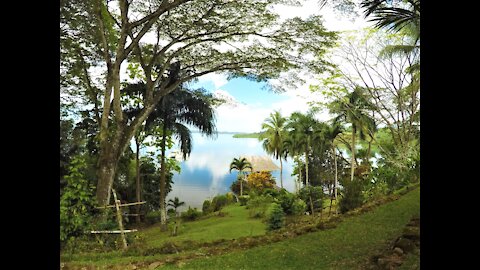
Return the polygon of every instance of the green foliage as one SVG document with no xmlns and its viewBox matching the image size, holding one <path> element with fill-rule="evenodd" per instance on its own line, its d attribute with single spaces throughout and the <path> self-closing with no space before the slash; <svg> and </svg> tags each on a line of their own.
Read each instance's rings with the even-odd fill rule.
<svg viewBox="0 0 480 270">
<path fill-rule="evenodd" d="M 239 174 L 236 181 L 232 182 L 231 187 L 230 185 L 230 190 L 234 193 L 238 195 L 240 195 L 240 181 L 242 182 L 243 190 L 243 195 L 249 194 L 250 190 L 250 188 L 247 181 L 240 178 L 244 177 Z"/>
<path fill-rule="evenodd" d="M 206 200 L 203 202 L 202 209 L 203 214 L 207 214 L 212 212 L 212 202 L 210 200 Z"/>
<path fill-rule="evenodd" d="M 145 220 L 147 224 L 154 224 L 160 222 L 161 218 L 160 215 L 160 211 L 149 211 L 145 216 Z"/>
<path fill-rule="evenodd" d="M 247 205 L 247 203 L 250 197 L 249 195 L 242 195 L 244 196 L 239 196 L 238 198 L 241 206 L 243 206 Z"/>
<path fill-rule="evenodd" d="M 202 217 L 202 212 L 198 211 L 197 208 L 192 208 L 189 206 L 188 210 L 184 212 L 182 212 L 181 216 L 183 220 L 188 221 L 192 221 L 198 219 L 201 215 Z"/>
<path fill-rule="evenodd" d="M 278 229 L 283 227 L 285 223 L 285 214 L 282 208 L 279 204 L 276 203 L 272 203 L 270 207 L 268 212 L 267 221 L 267 227 L 269 231 Z"/>
<path fill-rule="evenodd" d="M 306 209 L 307 209 L 307 205 L 302 199 L 298 198 L 296 198 L 293 203 L 291 207 L 291 211 L 293 215 L 300 216 L 298 215 L 303 215 Z"/>
<path fill-rule="evenodd" d="M 304 187 L 299 190 L 299 195 L 300 199 L 304 201 L 307 205 L 307 208 L 310 213 L 312 213 L 312 209 L 311 205 L 313 204 L 313 211 L 322 207 L 323 199 L 325 195 L 324 196 L 323 188 L 319 186 L 307 186 L 309 187 Z"/>
<path fill-rule="evenodd" d="M 357 180 L 351 181 L 346 180 L 343 184 L 344 189 L 343 191 L 343 195 L 339 202 L 340 213 L 345 213 L 356 208 L 361 206 L 364 202 L 364 198 L 362 190 L 363 188 L 363 183 Z"/>
<path fill-rule="evenodd" d="M 94 187 L 90 186 L 84 175 L 84 170 L 86 167 L 85 158 L 78 156 L 72 159 L 69 169 L 69 175 L 65 176 L 66 184 L 64 191 L 60 199 L 60 241 L 64 242 L 71 237 L 75 237 L 81 235 L 89 226 L 94 205 L 93 191 Z"/>
<path fill-rule="evenodd" d="M 216 195 L 212 200 L 212 212 L 215 212 L 221 210 L 221 208 L 222 208 L 228 204 L 228 200 L 226 195 Z"/>
<path fill-rule="evenodd" d="M 294 194 L 287 192 L 282 192 L 278 197 L 279 204 L 283 210 L 286 215 L 290 215 L 294 214 L 294 203 L 296 199 L 296 197 Z"/>
<path fill-rule="evenodd" d="M 275 185 L 276 183 L 270 172 L 266 171 L 263 171 L 259 172 L 254 172 L 250 173 L 247 177 L 247 181 L 250 188 L 250 190 L 254 190 L 259 193 L 261 193 L 265 189 L 272 189 Z"/>
<path fill-rule="evenodd" d="M 265 196 L 255 196 L 249 199 L 247 203 L 246 208 L 249 209 L 249 216 L 253 218 L 261 218 L 265 217 L 265 215 L 270 205 L 274 200 L 272 196 L 267 195 Z"/>
</svg>

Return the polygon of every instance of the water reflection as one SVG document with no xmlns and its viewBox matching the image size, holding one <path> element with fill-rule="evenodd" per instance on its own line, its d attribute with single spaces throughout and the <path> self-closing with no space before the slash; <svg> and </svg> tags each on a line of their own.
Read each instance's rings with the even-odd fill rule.
<svg viewBox="0 0 480 270">
<path fill-rule="evenodd" d="M 167 199 L 176 197 L 185 202 L 185 206 L 179 210 L 182 211 L 189 206 L 201 209 L 204 200 L 213 198 L 216 194 L 223 194 L 229 192 L 231 183 L 236 180 L 237 175 L 237 171 L 233 171 L 229 174 L 229 165 L 234 158 L 244 155 L 267 155 L 262 148 L 261 142 L 253 138 L 233 138 L 233 134 L 219 134 L 216 139 L 207 138 L 197 133 L 193 133 L 193 147 L 192 152 L 188 160 L 181 162 L 181 174 L 175 173 L 173 179 L 174 183 L 172 187 L 172 191 L 168 194 Z M 291 175 L 293 169 L 291 160 L 287 160 L 287 162 L 283 162 L 283 184 L 286 189 L 290 191 L 294 191 L 294 179 Z M 272 174 L 277 180 L 277 185 L 280 186 L 280 171 L 273 171 Z M 279 161 L 273 159 L 273 162 L 279 166 Z"/>
</svg>

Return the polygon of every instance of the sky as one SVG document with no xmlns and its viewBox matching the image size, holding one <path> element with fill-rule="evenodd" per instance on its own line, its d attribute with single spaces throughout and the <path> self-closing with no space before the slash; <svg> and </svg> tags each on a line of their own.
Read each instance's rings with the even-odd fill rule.
<svg viewBox="0 0 480 270">
<path fill-rule="evenodd" d="M 283 116 L 287 116 L 296 111 L 304 113 L 309 109 L 307 102 L 315 100 L 321 101 L 322 97 L 318 94 L 312 94 L 309 89 L 309 85 L 316 84 L 315 78 L 306 78 L 306 83 L 294 89 L 289 89 L 282 93 L 276 93 L 263 89 L 266 83 L 260 83 L 241 78 L 237 78 L 229 81 L 225 74 L 216 73 L 202 76 L 197 83 L 191 85 L 196 88 L 204 88 L 208 91 L 226 96 L 235 101 L 236 107 L 229 104 L 222 105 L 216 108 L 216 124 L 218 132 L 243 132 L 247 133 L 260 131 L 262 122 L 275 110 L 279 110 Z M 342 31 L 359 30 L 370 25 L 360 14 L 354 21 L 351 19 L 334 12 L 330 7 L 326 6 L 320 11 L 317 0 L 304 1 L 306 2 L 300 7 L 283 6 L 279 6 L 275 9 L 280 15 L 281 19 L 291 18 L 297 16 L 305 18 L 311 15 L 322 15 L 324 19 L 324 25 L 328 30 L 337 31 Z M 317 118 L 324 121 L 330 118 L 328 113 L 324 112 L 317 115 Z"/>
</svg>

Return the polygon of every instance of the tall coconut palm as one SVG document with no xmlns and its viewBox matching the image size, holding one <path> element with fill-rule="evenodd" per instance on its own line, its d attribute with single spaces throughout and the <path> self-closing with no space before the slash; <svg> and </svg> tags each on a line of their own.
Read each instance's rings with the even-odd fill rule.
<svg viewBox="0 0 480 270">
<path fill-rule="evenodd" d="M 291 157 L 297 165 L 298 171 L 298 181 L 297 179 L 298 186 L 297 190 L 301 189 L 300 188 L 300 183 L 302 183 L 302 167 L 299 155 L 303 154 L 303 143 L 301 140 L 297 140 L 297 138 L 291 134 L 287 133 L 286 135 L 287 135 L 285 139 L 284 140 L 284 145 L 285 153 Z M 297 187 L 297 185 L 294 186 Z"/>
<path fill-rule="evenodd" d="M 356 141 L 357 131 L 358 131 L 361 139 L 365 139 L 366 137 L 365 127 L 373 121 L 369 115 L 367 110 L 373 110 L 373 106 L 362 93 L 363 89 L 359 87 L 356 87 L 353 92 L 349 93 L 346 97 L 336 100 L 330 104 L 330 113 L 338 115 L 337 116 L 334 121 L 344 121 L 351 124 L 352 128 L 351 149 L 351 182 L 353 180 L 355 169 L 355 163 Z"/>
<path fill-rule="evenodd" d="M 365 0 L 361 2 L 361 7 L 365 9 L 365 17 L 372 15 L 374 17 L 370 20 L 376 22 L 375 28 L 386 28 L 390 30 L 398 31 L 409 25 L 414 25 L 419 31 L 420 25 L 420 0 L 379 0 Z"/>
<path fill-rule="evenodd" d="M 343 133 L 343 128 L 340 123 L 334 121 L 324 132 L 324 136 L 326 140 L 330 143 L 331 148 L 334 158 L 335 173 L 334 186 L 334 197 L 336 201 L 336 203 L 337 201 L 338 176 L 337 157 L 336 144 L 335 140 L 339 134 Z M 333 200 L 331 200 L 330 205 L 330 209 L 329 216 L 330 214 Z"/>
<path fill-rule="evenodd" d="M 230 168 L 229 172 L 230 172 L 235 169 L 236 170 L 238 170 L 238 173 L 242 176 L 240 179 L 240 196 L 243 196 L 243 181 L 245 180 L 245 176 L 244 172 L 246 169 L 250 169 L 252 172 L 252 166 L 250 162 L 248 162 L 246 158 L 234 158 L 232 162 L 230 164 Z"/>
<path fill-rule="evenodd" d="M 178 227 L 178 215 L 177 208 L 185 204 L 185 202 L 181 202 L 178 197 L 175 197 L 174 200 L 170 199 L 168 205 L 169 206 L 173 207 L 175 212 L 175 225 L 173 230 L 172 235 L 175 236 L 177 235 Z"/>
<path fill-rule="evenodd" d="M 305 183 L 307 187 L 309 184 L 309 167 L 308 162 L 311 145 L 311 141 L 312 141 L 315 135 L 315 127 L 318 122 L 314 118 L 312 113 L 303 114 L 299 112 L 295 112 L 291 114 L 288 123 L 287 121 L 286 127 L 290 135 L 289 136 L 296 139 L 299 145 L 303 146 L 303 152 L 305 155 L 305 166 L 306 174 Z"/>
<path fill-rule="evenodd" d="M 270 117 L 266 119 L 262 125 L 262 134 L 259 138 L 259 140 L 263 140 L 262 146 L 266 152 L 273 155 L 275 159 L 280 160 L 280 178 L 281 188 L 283 188 L 283 166 L 282 159 L 287 159 L 286 150 L 284 146 L 284 142 L 286 135 L 285 125 L 288 119 L 283 117 L 282 116 L 279 111 L 275 111 L 269 115 Z"/>
<path fill-rule="evenodd" d="M 192 149 L 192 143 L 191 132 L 185 124 L 196 127 L 202 133 L 208 136 L 212 136 L 216 133 L 214 111 L 210 100 L 210 96 L 199 90 L 193 91 L 181 87 L 164 97 L 162 99 L 146 121 L 146 127 L 153 125 L 162 127 L 160 146 L 161 150 L 160 159 L 161 164 L 160 179 L 160 206 L 161 226 L 162 230 L 167 230 L 166 215 L 166 207 L 165 200 L 166 194 L 165 190 L 166 176 L 166 145 L 168 134 L 172 134 L 179 144 L 184 160 L 188 157 Z"/>
</svg>

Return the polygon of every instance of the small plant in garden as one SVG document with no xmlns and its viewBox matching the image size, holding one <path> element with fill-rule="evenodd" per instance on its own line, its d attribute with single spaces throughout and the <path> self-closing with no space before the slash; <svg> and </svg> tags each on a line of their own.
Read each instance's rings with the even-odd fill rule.
<svg viewBox="0 0 480 270">
<path fill-rule="evenodd" d="M 282 208 L 279 204 L 275 203 L 273 203 L 270 208 L 269 211 L 267 219 L 268 230 L 275 230 L 283 227 L 285 223 L 285 213 L 284 213 Z"/>
</svg>

